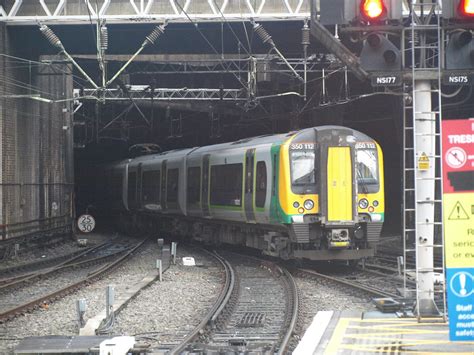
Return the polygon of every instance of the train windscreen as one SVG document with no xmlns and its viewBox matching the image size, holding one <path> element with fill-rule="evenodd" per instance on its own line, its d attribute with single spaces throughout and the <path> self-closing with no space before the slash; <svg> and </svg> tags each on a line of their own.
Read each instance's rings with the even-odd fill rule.
<svg viewBox="0 0 474 355">
<path fill-rule="evenodd" d="M 359 192 L 364 193 L 376 193 L 379 189 L 378 167 L 377 158 L 377 153 L 376 149 L 369 148 L 356 149 L 357 173 L 357 178 L 358 188 Z"/>
<path fill-rule="evenodd" d="M 290 151 L 291 177 L 292 189 L 295 193 L 315 193 L 316 189 L 315 159 L 315 153 L 314 149 L 309 150 L 301 149 L 296 149 Z"/>
</svg>

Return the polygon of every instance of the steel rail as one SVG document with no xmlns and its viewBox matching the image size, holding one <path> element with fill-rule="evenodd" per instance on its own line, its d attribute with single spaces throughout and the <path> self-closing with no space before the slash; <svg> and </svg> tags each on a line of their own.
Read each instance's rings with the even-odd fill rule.
<svg viewBox="0 0 474 355">
<path fill-rule="evenodd" d="M 288 328 L 285 334 L 285 336 L 280 346 L 278 353 L 280 355 L 286 354 L 288 349 L 289 344 L 291 337 L 295 331 L 296 326 L 298 318 L 299 306 L 299 302 L 298 289 L 295 281 L 293 277 L 289 271 L 285 268 L 278 266 L 281 271 L 286 277 L 290 286 L 292 294 L 293 303 L 291 311 L 292 317 Z"/>
<path fill-rule="evenodd" d="M 149 238 L 145 238 L 136 245 L 128 250 L 126 254 L 114 261 L 88 275 L 88 276 L 70 285 L 34 300 L 0 313 L 0 323 L 3 323 L 15 317 L 20 314 L 36 307 L 48 300 L 55 300 L 65 296 L 79 288 L 86 283 L 94 281 L 98 277 L 102 276 L 111 271 L 122 262 L 136 250 L 144 244 Z"/>
<path fill-rule="evenodd" d="M 42 259 L 36 260 L 32 262 L 20 264 L 5 268 L 0 269 L 0 274 L 8 274 L 19 273 L 23 272 L 23 275 L 29 275 L 34 273 L 32 272 L 27 273 L 27 270 L 41 268 L 45 269 L 49 267 L 48 265 L 58 265 L 65 261 L 69 260 L 72 258 L 88 252 L 92 248 L 87 248 L 87 249 L 63 255 L 56 257 L 46 259 Z M 10 277 L 6 278 L 0 278 L 0 284 L 4 283 L 13 279 L 17 277 Z"/>
<path fill-rule="evenodd" d="M 14 277 L 7 279 L 0 280 L 0 290 L 7 289 L 21 284 L 30 281 L 32 281 L 37 278 L 46 276 L 64 269 L 71 268 L 86 264 L 92 264 L 107 258 L 112 257 L 120 253 L 123 253 L 126 249 L 120 251 L 105 255 L 94 258 L 73 263 L 72 262 L 90 253 L 98 250 L 104 247 L 108 243 L 105 242 L 93 248 L 90 248 L 86 251 L 80 253 L 80 254 L 51 267 L 42 269 L 37 272 L 27 274 Z"/>
<path fill-rule="evenodd" d="M 181 353 L 186 347 L 196 336 L 200 334 L 207 325 L 214 326 L 219 316 L 226 306 L 234 290 L 235 282 L 235 273 L 229 262 L 215 252 L 212 253 L 204 249 L 202 250 L 216 258 L 224 268 L 225 272 L 225 284 L 218 298 L 211 309 L 201 321 L 182 341 L 182 342 L 172 349 L 169 354 L 174 355 Z"/>
<path fill-rule="evenodd" d="M 335 282 L 354 288 L 361 290 L 374 295 L 378 297 L 399 298 L 400 296 L 389 292 L 365 285 L 361 284 L 354 280 L 349 281 L 341 278 L 319 273 L 315 271 L 306 269 L 296 269 L 299 271 L 314 276 Z"/>
</svg>

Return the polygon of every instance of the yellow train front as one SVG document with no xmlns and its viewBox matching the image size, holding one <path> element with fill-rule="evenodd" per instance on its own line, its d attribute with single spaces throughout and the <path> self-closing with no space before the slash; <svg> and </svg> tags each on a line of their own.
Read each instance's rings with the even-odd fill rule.
<svg viewBox="0 0 474 355">
<path fill-rule="evenodd" d="M 278 187 L 278 199 L 272 206 L 272 219 L 287 225 L 291 245 L 289 254 L 291 258 L 305 258 L 315 260 L 349 260 L 372 256 L 374 252 L 374 247 L 379 239 L 384 219 L 384 191 L 383 160 L 381 148 L 373 139 L 353 129 L 333 126 L 326 126 L 318 128 L 306 129 L 298 132 L 279 146 Z M 272 244 L 278 246 L 278 239 Z M 282 248 L 276 254 L 282 254 Z"/>
</svg>

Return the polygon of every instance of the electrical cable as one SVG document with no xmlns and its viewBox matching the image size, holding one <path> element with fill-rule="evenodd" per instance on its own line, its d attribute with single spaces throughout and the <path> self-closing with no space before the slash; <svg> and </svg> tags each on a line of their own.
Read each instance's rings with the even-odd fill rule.
<svg viewBox="0 0 474 355">
<path fill-rule="evenodd" d="M 19 61 L 17 62 L 22 62 L 35 63 L 35 65 L 42 66 L 40 65 L 46 66 L 44 65 L 51 66 L 55 66 L 56 64 L 54 63 L 42 62 L 29 59 L 9 55 L 2 53 L 0 53 L 0 57 L 1 56 L 11 59 L 16 59 Z M 74 78 L 83 81 L 88 81 L 82 77 L 76 75 L 71 71 L 67 71 L 61 66 L 57 67 L 54 68 L 62 73 L 70 75 Z M 79 82 L 75 81 L 78 84 L 82 86 Z"/>
<path fill-rule="evenodd" d="M 202 32 L 194 21 L 191 19 L 189 15 L 179 3 L 180 2 L 176 1 L 176 4 L 185 15 L 190 22 L 194 25 L 194 27 L 205 41 L 215 53 L 215 54 L 220 55 L 220 54 L 207 38 Z M 241 79 L 234 73 L 232 73 L 236 79 L 240 82 L 243 87 L 247 87 L 245 83 L 243 83 Z M 223 63 L 222 59 L 220 63 Z M 235 62 L 232 61 L 235 66 Z"/>
</svg>

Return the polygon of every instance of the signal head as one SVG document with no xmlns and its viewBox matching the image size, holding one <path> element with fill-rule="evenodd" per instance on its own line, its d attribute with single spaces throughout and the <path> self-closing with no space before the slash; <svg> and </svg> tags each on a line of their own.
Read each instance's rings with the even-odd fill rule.
<svg viewBox="0 0 474 355">
<path fill-rule="evenodd" d="M 383 20 L 387 13 L 387 9 L 383 0 L 362 0 L 360 4 L 360 12 L 363 18 L 368 21 L 376 21 Z"/>
<path fill-rule="evenodd" d="M 461 0 L 459 3 L 457 11 L 458 11 L 459 16 L 463 17 L 464 18 L 474 18 L 474 0 Z"/>
</svg>

